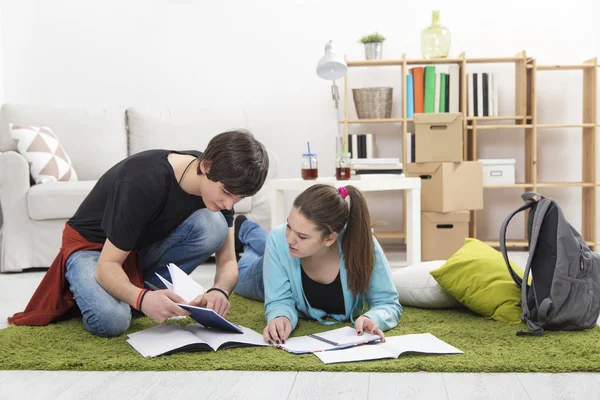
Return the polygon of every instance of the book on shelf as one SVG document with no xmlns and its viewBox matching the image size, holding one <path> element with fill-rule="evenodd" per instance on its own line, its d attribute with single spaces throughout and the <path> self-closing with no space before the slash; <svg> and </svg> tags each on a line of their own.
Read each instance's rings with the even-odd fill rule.
<svg viewBox="0 0 600 400">
<path fill-rule="evenodd" d="M 407 88 L 406 92 L 407 96 L 407 118 L 413 118 L 414 116 L 415 109 L 414 108 L 414 78 L 412 74 L 407 74 L 406 81 Z"/>
<path fill-rule="evenodd" d="M 348 151 L 351 155 L 351 159 L 357 159 L 374 158 L 374 149 L 373 134 L 369 133 L 364 134 L 348 134 Z"/>
<path fill-rule="evenodd" d="M 467 116 L 474 117 L 499 116 L 498 109 L 498 97 L 497 78 L 496 73 L 490 72 L 474 72 L 467 74 Z"/>
<path fill-rule="evenodd" d="M 128 335 L 127 343 L 145 358 L 173 354 L 179 352 L 212 351 L 229 348 L 248 346 L 270 346 L 264 340 L 262 335 L 248 328 L 241 327 L 242 333 L 233 333 L 207 328 L 195 323 L 188 324 L 184 327 L 176 323 L 170 322 L 139 331 Z"/>
<path fill-rule="evenodd" d="M 401 167 L 399 168 L 375 169 L 358 169 L 351 171 L 351 174 L 358 175 L 377 175 L 382 174 L 386 175 L 389 174 L 400 174 L 404 173 Z"/>
<path fill-rule="evenodd" d="M 357 346 L 341 350 L 320 352 L 314 353 L 322 362 L 326 364 L 372 360 L 383 359 L 398 358 L 403 354 L 410 353 L 433 354 L 463 354 L 464 352 L 449 344 L 429 333 L 411 334 L 395 336 L 386 336 L 385 341 L 374 344 L 370 344 L 362 346 Z"/>
<path fill-rule="evenodd" d="M 407 118 L 413 118 L 415 113 L 444 113 L 448 112 L 453 113 L 459 112 L 460 94 L 459 82 L 460 78 L 460 71 L 459 66 L 454 63 L 446 67 L 431 65 L 423 67 L 414 67 L 410 69 L 407 78 Z"/>
<path fill-rule="evenodd" d="M 415 134 L 413 133 L 408 133 L 407 136 L 407 149 L 406 147 L 407 155 L 407 159 L 408 163 L 414 163 L 415 161 L 415 156 L 416 152 L 415 145 Z"/>
</svg>

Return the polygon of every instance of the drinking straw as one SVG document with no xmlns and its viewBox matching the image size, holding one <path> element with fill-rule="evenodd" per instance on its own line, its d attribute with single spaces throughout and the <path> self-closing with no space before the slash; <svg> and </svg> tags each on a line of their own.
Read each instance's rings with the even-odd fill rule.
<svg viewBox="0 0 600 400">
<path fill-rule="evenodd" d="M 308 140 L 307 143 L 308 150 L 309 164 L 311 170 L 312 168 L 312 162 L 311 157 L 310 144 Z"/>
</svg>

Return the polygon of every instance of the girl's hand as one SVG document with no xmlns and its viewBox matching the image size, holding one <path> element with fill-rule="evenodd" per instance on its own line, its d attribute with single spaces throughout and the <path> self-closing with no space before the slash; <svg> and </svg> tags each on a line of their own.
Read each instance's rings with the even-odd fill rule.
<svg viewBox="0 0 600 400">
<path fill-rule="evenodd" d="M 264 328 L 263 335 L 266 342 L 272 344 L 283 344 L 288 338 L 292 330 L 291 325 L 291 321 L 286 317 L 281 316 L 274 319 L 270 321 L 268 325 Z"/>
<path fill-rule="evenodd" d="M 380 336 L 382 342 L 385 342 L 384 334 L 379 328 L 377 324 L 366 316 L 361 316 L 355 320 L 355 324 L 356 330 L 358 335 L 362 335 L 364 331 L 365 332 L 376 335 Z"/>
</svg>

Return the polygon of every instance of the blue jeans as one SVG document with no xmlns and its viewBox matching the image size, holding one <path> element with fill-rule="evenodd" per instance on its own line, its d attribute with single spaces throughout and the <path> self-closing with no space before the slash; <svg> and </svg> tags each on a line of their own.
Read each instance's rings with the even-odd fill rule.
<svg viewBox="0 0 600 400">
<path fill-rule="evenodd" d="M 253 300 L 264 301 L 263 262 L 267 237 L 267 232 L 258 224 L 250 220 L 246 220 L 241 225 L 239 229 L 238 237 L 244 245 L 243 255 L 238 262 L 238 267 L 239 271 L 238 282 L 234 292 L 242 296 Z"/>
<path fill-rule="evenodd" d="M 139 259 L 144 279 L 158 287 L 165 287 L 155 273 L 159 274 L 165 278 L 171 280 L 167 267 L 167 263 L 173 263 L 188 274 L 205 261 L 217 250 L 221 247 L 226 237 L 228 229 L 224 216 L 219 212 L 212 212 L 207 209 L 200 209 L 193 213 L 164 239 L 140 250 Z M 129 328 L 131 317 L 130 305 L 112 296 L 96 281 L 95 274 L 100 251 L 91 251 L 83 250 L 71 254 L 66 262 L 66 278 L 70 285 L 70 289 L 81 312 L 85 329 L 98 336 L 107 337 L 121 336 Z"/>
</svg>

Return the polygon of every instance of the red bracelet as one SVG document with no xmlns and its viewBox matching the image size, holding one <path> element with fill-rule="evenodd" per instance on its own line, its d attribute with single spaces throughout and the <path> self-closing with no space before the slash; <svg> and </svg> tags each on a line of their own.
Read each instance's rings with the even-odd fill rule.
<svg viewBox="0 0 600 400">
<path fill-rule="evenodd" d="M 136 310 L 140 311 L 139 306 L 140 300 L 143 294 L 146 290 L 147 289 L 141 289 L 141 290 L 138 295 L 136 302 L 136 307 L 135 305 Z"/>
</svg>

